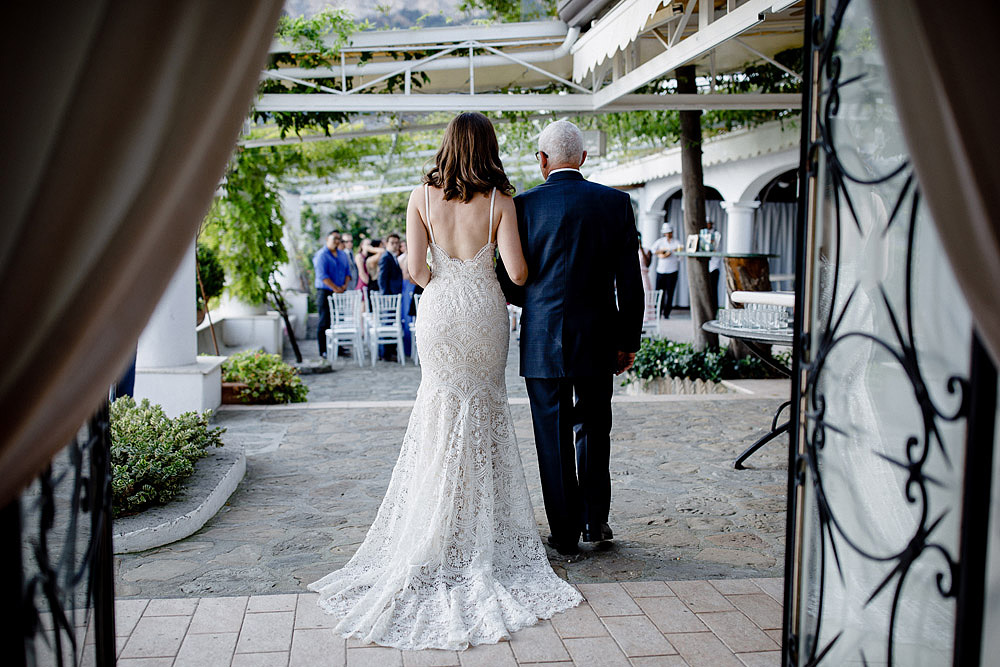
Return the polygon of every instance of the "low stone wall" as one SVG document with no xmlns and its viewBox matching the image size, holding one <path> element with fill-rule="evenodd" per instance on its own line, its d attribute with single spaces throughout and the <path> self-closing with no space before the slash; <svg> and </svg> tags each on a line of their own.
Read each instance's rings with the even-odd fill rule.
<svg viewBox="0 0 1000 667">
<path fill-rule="evenodd" d="M 207 457 L 198 460 L 195 464 L 195 470 L 178 497 L 163 506 L 153 507 L 137 514 L 115 519 L 113 525 L 114 550 L 116 554 L 134 553 L 162 546 L 187 537 L 201 529 L 223 506 L 242 480 L 246 471 L 246 458 L 243 444 L 231 436 L 223 435 L 223 447 L 209 449 Z"/>
<path fill-rule="evenodd" d="M 624 394 L 634 396 L 641 395 L 682 394 L 718 394 L 733 393 L 731 389 L 721 382 L 714 382 L 697 379 L 670 377 L 663 377 L 644 380 L 635 377 L 624 388 Z"/>
</svg>

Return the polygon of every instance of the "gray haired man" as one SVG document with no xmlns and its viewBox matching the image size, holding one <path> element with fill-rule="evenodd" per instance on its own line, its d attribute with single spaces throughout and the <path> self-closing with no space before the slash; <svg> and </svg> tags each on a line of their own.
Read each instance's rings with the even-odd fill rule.
<svg viewBox="0 0 1000 667">
<path fill-rule="evenodd" d="M 645 300 L 638 263 L 638 241 L 630 197 L 625 193 L 587 181 L 579 170 L 586 158 L 581 131 L 569 121 L 556 121 L 545 128 L 539 138 L 537 157 L 545 182 L 515 198 L 520 235 L 529 272 L 528 282 L 522 289 L 511 283 L 500 262 L 497 273 L 509 302 L 523 307 L 520 346 L 520 374 L 525 378 L 531 409 L 545 508 L 552 534 L 547 542 L 562 555 L 577 554 L 579 540 L 598 543 L 612 539 L 609 517 L 611 490 L 609 467 L 613 374 L 629 369 L 639 346 Z"/>
</svg>

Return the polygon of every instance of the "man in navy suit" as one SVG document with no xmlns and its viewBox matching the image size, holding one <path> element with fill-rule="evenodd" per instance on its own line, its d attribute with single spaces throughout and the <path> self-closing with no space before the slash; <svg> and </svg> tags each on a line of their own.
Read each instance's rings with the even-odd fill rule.
<svg viewBox="0 0 1000 667">
<path fill-rule="evenodd" d="M 400 250 L 400 235 L 391 232 L 386 238 L 385 244 L 386 249 L 379 261 L 378 285 L 381 295 L 401 295 L 403 290 L 403 276 L 397 257 Z M 384 360 L 396 360 L 396 346 L 380 346 L 380 352 Z"/>
<path fill-rule="evenodd" d="M 403 276 L 397 258 L 400 248 L 400 235 L 391 232 L 386 239 L 386 251 L 379 260 L 379 274 L 378 278 L 379 290 L 383 295 L 389 295 L 402 294 Z"/>
<path fill-rule="evenodd" d="M 609 465 L 613 376 L 631 367 L 640 342 L 644 305 L 644 296 L 638 260 L 638 239 L 630 197 L 622 192 L 587 181 L 578 170 L 586 158 L 581 131 L 568 121 L 558 121 L 545 128 L 539 138 L 537 156 L 545 182 L 515 198 L 520 235 L 528 268 L 528 283 L 520 289 L 510 281 L 500 262 L 497 273 L 509 301 L 523 307 L 520 343 L 520 373 L 525 379 L 531 408 L 544 502 L 550 528 L 549 544 L 563 555 L 577 554 L 581 537 L 586 542 L 603 542 L 613 538 L 608 521 L 611 492 Z"/>
</svg>

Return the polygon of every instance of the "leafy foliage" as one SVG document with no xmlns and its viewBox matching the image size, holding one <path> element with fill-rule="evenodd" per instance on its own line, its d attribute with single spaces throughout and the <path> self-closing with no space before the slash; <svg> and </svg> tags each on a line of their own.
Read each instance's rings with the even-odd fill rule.
<svg viewBox="0 0 1000 667">
<path fill-rule="evenodd" d="M 198 270 L 205 296 L 209 300 L 222 294 L 225 284 L 225 273 L 222 265 L 215 251 L 206 244 L 197 243 L 196 258 Z M 201 290 L 196 283 L 197 301 L 198 307 L 203 308 L 207 307 L 202 300 Z"/>
<path fill-rule="evenodd" d="M 274 166 L 273 161 L 253 159 L 265 153 L 261 152 L 238 151 L 235 155 L 224 186 L 225 196 L 215 199 L 208 214 L 202 235 L 208 245 L 216 251 L 230 279 L 228 290 L 230 294 L 250 304 L 261 304 L 275 287 L 272 283 L 274 275 L 281 263 L 287 261 L 287 254 L 281 241 L 284 223 L 276 180 L 270 176 Z"/>
<path fill-rule="evenodd" d="M 555 17 L 557 13 L 557 2 L 553 0 L 462 0 L 459 4 L 458 8 L 469 15 L 481 10 L 496 20 L 504 22 L 511 22 L 526 21 L 546 17 Z"/>
<path fill-rule="evenodd" d="M 183 483 L 194 471 L 194 462 L 208 454 L 207 449 L 211 446 L 222 446 L 223 427 L 210 427 L 211 410 L 201 413 L 187 412 L 174 419 L 167 417 L 161 406 L 152 404 L 145 398 L 137 405 L 132 397 L 125 396 L 116 400 L 110 407 L 111 430 L 112 500 L 114 517 L 136 513 L 150 506 L 164 504 L 176 496 L 183 488 Z"/>
<path fill-rule="evenodd" d="M 646 380 L 664 377 L 690 378 L 716 382 L 725 379 L 754 379 L 774 377 L 762 361 L 754 357 L 737 359 L 728 352 L 728 348 L 697 351 L 692 344 L 672 341 L 665 339 L 643 339 L 632 368 L 624 383 L 628 383 L 639 379 Z"/>
<path fill-rule="evenodd" d="M 259 350 L 250 350 L 231 355 L 222 365 L 222 380 L 226 382 L 241 382 L 247 384 L 247 388 L 242 392 L 241 398 L 249 402 L 274 403 L 305 402 L 309 388 L 303 385 L 296 369 L 282 361 L 278 354 L 267 354 Z"/>
<path fill-rule="evenodd" d="M 286 45 L 308 50 L 312 53 L 296 54 L 295 65 L 316 67 L 322 60 L 303 60 L 303 58 L 326 58 L 336 55 L 347 42 L 351 34 L 366 26 L 356 24 L 349 12 L 343 9 L 327 9 L 308 17 L 284 15 L 280 16 L 276 32 L 275 38 Z M 333 37 L 333 44 L 328 44 L 328 37 Z"/>
</svg>

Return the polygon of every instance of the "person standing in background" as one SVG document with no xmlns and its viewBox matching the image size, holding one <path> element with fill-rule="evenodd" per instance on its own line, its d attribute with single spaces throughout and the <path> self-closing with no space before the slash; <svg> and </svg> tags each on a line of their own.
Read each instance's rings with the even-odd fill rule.
<svg viewBox="0 0 1000 667">
<path fill-rule="evenodd" d="M 638 256 L 640 268 L 640 271 L 644 292 L 651 292 L 653 289 L 649 276 L 649 269 L 651 261 L 651 253 L 645 249 L 640 245 L 638 249 Z"/>
<path fill-rule="evenodd" d="M 672 225 L 664 222 L 661 228 L 662 237 L 656 240 L 648 251 L 657 257 L 655 289 L 662 290 L 662 311 L 664 319 L 669 317 L 672 310 L 674 293 L 678 279 L 680 264 L 677 252 L 682 249 L 681 243 L 674 238 Z"/>
<path fill-rule="evenodd" d="M 386 238 L 386 250 L 379 259 L 379 273 L 378 280 L 380 292 L 385 295 L 402 294 L 403 276 L 397 258 L 400 248 L 400 236 L 396 233 L 390 233 Z"/>
<path fill-rule="evenodd" d="M 413 316 L 413 299 L 417 286 L 411 279 L 407 264 L 407 253 L 406 240 L 400 242 L 400 252 L 397 261 L 401 269 L 403 282 L 400 310 L 403 332 L 404 354 L 408 357 L 412 356 L 412 335 L 411 331 Z"/>
<path fill-rule="evenodd" d="M 379 290 L 382 295 L 401 295 L 403 287 L 403 276 L 397 257 L 400 247 L 400 235 L 394 232 L 388 235 L 385 240 L 385 249 L 378 260 L 378 280 Z M 380 351 L 384 360 L 391 361 L 396 361 L 397 347 L 390 345 L 380 346 Z M 404 355 L 405 353 L 405 340 L 404 342 Z"/>
<path fill-rule="evenodd" d="M 379 281 L 379 273 L 381 256 L 386 252 L 380 239 L 373 239 L 369 244 L 370 252 L 365 261 L 367 271 L 369 278 L 369 282 L 368 286 L 370 292 L 377 292 L 380 290 Z"/>
<path fill-rule="evenodd" d="M 317 291 L 316 299 L 319 316 L 319 321 L 317 329 L 317 340 L 320 357 L 326 358 L 327 354 L 326 330 L 331 326 L 331 315 L 329 307 L 329 298 L 332 294 L 344 292 L 349 278 L 349 274 L 347 254 L 339 250 L 342 243 L 340 234 L 336 231 L 331 231 L 326 238 L 326 245 L 318 250 L 313 257 L 313 263 L 315 271 L 315 287 Z"/>
<path fill-rule="evenodd" d="M 354 261 L 358 277 L 356 289 L 364 289 L 369 287 L 370 277 L 366 265 L 366 260 L 370 251 L 370 241 L 366 238 L 362 238 L 358 252 L 354 256 Z"/>
<path fill-rule="evenodd" d="M 720 274 L 721 274 L 722 258 L 720 255 L 713 255 L 709 260 L 708 264 L 709 274 L 709 286 L 713 314 L 719 307 L 718 293 Z M 705 229 L 703 233 L 709 243 L 709 250 L 713 252 L 721 252 L 722 248 L 721 243 L 721 234 L 714 227 L 713 221 L 707 220 Z"/>
<path fill-rule="evenodd" d="M 346 232 L 341 235 L 342 244 L 340 252 L 345 253 L 348 260 L 349 277 L 346 287 L 347 291 L 353 290 L 357 288 L 359 275 L 357 267 L 354 260 L 354 254 L 353 250 L 354 246 L 353 236 L 350 232 Z"/>
</svg>

